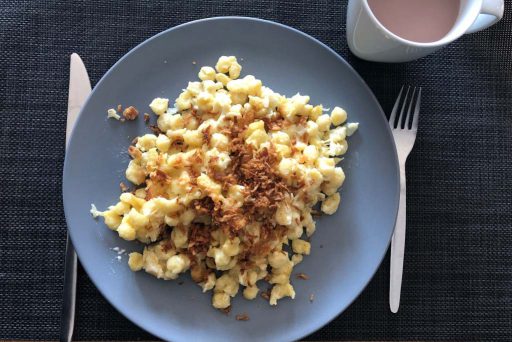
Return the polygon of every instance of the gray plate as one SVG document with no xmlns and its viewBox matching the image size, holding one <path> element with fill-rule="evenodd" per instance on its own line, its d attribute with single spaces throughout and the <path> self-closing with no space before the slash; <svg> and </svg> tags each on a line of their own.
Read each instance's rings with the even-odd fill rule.
<svg viewBox="0 0 512 342">
<path fill-rule="evenodd" d="M 202 20 L 178 26 L 152 37 L 132 50 L 112 67 L 95 87 L 80 115 L 72 135 L 64 166 L 63 194 L 66 217 L 71 236 L 81 262 L 90 277 L 100 291 L 119 311 L 136 324 L 162 339 L 178 341 L 193 340 L 294 340 L 317 330 L 338 315 L 355 299 L 372 277 L 386 252 L 395 222 L 399 196 L 399 180 L 398 165 L 393 140 L 382 110 L 372 93 L 360 77 L 340 56 L 318 41 L 296 30 L 276 23 L 250 18 L 227 17 Z M 342 164 L 348 177 L 342 189 L 341 209 L 333 216 L 321 218 L 317 224 L 317 231 L 312 240 L 312 252 L 294 271 L 309 274 L 311 280 L 291 280 L 297 294 L 295 300 L 284 299 L 274 308 L 259 297 L 251 302 L 239 296 L 233 300 L 231 315 L 227 316 L 211 308 L 211 293 L 206 294 L 186 276 L 181 277 L 184 282 L 158 280 L 143 272 L 133 273 L 128 268 L 126 254 L 119 262 L 111 248 L 118 246 L 129 251 L 142 250 L 141 244 L 123 241 L 100 221 L 93 220 L 89 211 L 92 202 L 101 210 L 116 202 L 120 193 L 119 182 L 124 180 L 124 171 L 129 160 L 126 150 L 133 137 L 149 131 L 141 118 L 134 122 L 121 123 L 106 117 L 106 110 L 119 104 L 136 106 L 144 113 L 153 97 L 162 96 L 174 99 L 190 80 L 195 80 L 201 65 L 214 65 L 220 55 L 235 55 L 242 60 L 243 75 L 252 74 L 279 93 L 290 96 L 298 92 L 311 95 L 311 102 L 325 107 L 342 106 L 348 111 L 350 120 L 360 122 L 360 130 L 349 140 L 349 152 Z M 251 319 L 246 322 L 235 321 L 234 315 L 247 312 Z M 314 293 L 314 302 L 308 299 Z"/>
</svg>

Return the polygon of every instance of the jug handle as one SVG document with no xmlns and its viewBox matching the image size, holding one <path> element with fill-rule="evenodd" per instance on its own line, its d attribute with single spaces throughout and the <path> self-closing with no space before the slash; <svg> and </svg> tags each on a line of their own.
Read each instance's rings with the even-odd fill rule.
<svg viewBox="0 0 512 342">
<path fill-rule="evenodd" d="M 465 33 L 473 33 L 485 29 L 499 21 L 503 17 L 504 7 L 504 0 L 483 0 L 481 9 L 479 14 L 475 21 Z"/>
</svg>

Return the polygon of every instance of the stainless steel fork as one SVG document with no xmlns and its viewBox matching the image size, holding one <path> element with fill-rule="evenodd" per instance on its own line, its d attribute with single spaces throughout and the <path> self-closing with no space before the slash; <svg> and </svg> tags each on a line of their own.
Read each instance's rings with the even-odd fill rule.
<svg viewBox="0 0 512 342">
<path fill-rule="evenodd" d="M 390 284 L 389 297 L 390 309 L 394 314 L 398 311 L 400 299 L 403 269 L 405 241 L 406 223 L 406 187 L 405 166 L 406 160 L 415 142 L 418 124 L 421 95 L 421 87 L 412 89 L 408 87 L 403 98 L 404 87 L 402 87 L 393 108 L 389 121 L 397 150 L 400 172 L 400 198 L 398 214 L 395 228 L 391 243 L 390 278 Z M 398 122 L 396 119 L 400 106 L 401 108 L 399 113 Z M 410 121 L 412 116 L 412 124 Z"/>
</svg>

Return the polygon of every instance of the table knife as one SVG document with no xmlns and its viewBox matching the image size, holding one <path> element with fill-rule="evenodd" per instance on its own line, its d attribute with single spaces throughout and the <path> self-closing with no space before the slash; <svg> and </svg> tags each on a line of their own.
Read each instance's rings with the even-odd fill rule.
<svg viewBox="0 0 512 342">
<path fill-rule="evenodd" d="M 77 267 L 77 257 L 68 232 L 67 236 L 65 258 L 65 266 L 63 296 L 63 305 L 61 319 L 61 327 L 60 342 L 66 342 L 71 341 L 73 333 L 75 313 L 76 289 Z M 77 53 L 72 53 L 70 60 L 70 71 L 68 101 L 68 107 L 66 131 L 66 150 L 68 144 L 72 129 L 80 111 L 91 90 L 89 78 L 85 67 L 81 59 Z"/>
</svg>

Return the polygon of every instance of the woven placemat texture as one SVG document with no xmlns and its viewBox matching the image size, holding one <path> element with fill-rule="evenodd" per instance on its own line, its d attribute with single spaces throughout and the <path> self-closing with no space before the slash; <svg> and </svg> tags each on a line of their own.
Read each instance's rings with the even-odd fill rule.
<svg viewBox="0 0 512 342">
<path fill-rule="evenodd" d="M 358 299 L 339 317 L 308 338 L 314 340 L 458 340 L 463 341 L 512 340 L 512 1 L 506 1 L 505 19 L 490 29 L 464 37 L 427 58 L 404 64 L 377 64 L 359 60 L 348 51 L 345 34 L 346 1 L 340 0 L 167 1 L 155 0 L 121 2 L 100 0 L 78 1 L 3 1 L 0 7 L 0 178 L 0 339 L 58 339 L 66 229 L 62 204 L 61 187 L 66 121 L 69 56 L 74 51 L 82 55 L 93 84 L 122 56 L 139 43 L 160 31 L 191 20 L 220 15 L 239 15 L 265 18 L 289 25 L 312 35 L 336 50 L 361 74 L 388 113 L 402 84 L 423 85 L 422 114 L 416 145 L 407 163 L 407 239 L 401 307 L 397 315 L 390 314 L 388 306 L 389 256 L 385 259 L 373 280 Z M 136 327 L 110 306 L 80 268 L 78 279 L 78 293 L 75 338 L 79 340 L 155 340 L 152 336 Z"/>
</svg>

